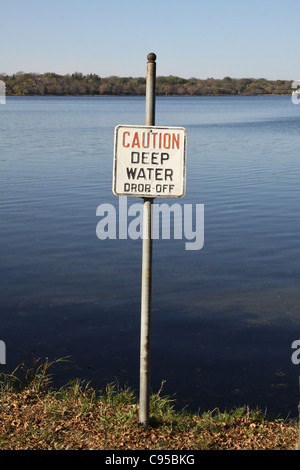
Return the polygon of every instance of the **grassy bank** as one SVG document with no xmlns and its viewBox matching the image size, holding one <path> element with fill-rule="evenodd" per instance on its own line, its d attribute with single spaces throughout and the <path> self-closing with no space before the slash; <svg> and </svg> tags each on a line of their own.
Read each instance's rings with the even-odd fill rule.
<svg viewBox="0 0 300 470">
<path fill-rule="evenodd" d="M 258 410 L 251 411 L 246 407 L 224 412 L 214 410 L 199 414 L 191 414 L 184 410 L 180 412 L 174 410 L 171 398 L 162 396 L 162 390 L 151 396 L 150 409 L 150 426 L 146 429 L 138 425 L 138 403 L 132 389 L 121 389 L 115 384 L 108 384 L 105 391 L 98 391 L 77 379 L 58 390 L 51 389 L 51 375 L 48 370 L 54 364 L 47 361 L 43 364 L 37 363 L 31 370 L 20 366 L 12 374 L 1 374 L 0 381 L 0 450 L 81 450 L 206 450 L 282 450 L 295 449 L 298 436 L 297 422 L 280 419 L 270 419 Z"/>
</svg>

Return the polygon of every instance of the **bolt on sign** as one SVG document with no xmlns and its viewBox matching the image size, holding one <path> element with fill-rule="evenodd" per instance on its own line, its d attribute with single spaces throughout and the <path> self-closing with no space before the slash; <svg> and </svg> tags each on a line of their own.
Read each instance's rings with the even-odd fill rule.
<svg viewBox="0 0 300 470">
<path fill-rule="evenodd" d="M 115 127 L 114 146 L 113 187 L 113 193 L 118 196 L 130 196 L 154 198 L 160 197 L 169 198 L 179 198 L 185 196 L 186 182 L 186 129 L 178 127 L 141 126 L 119 125 Z"/>
</svg>

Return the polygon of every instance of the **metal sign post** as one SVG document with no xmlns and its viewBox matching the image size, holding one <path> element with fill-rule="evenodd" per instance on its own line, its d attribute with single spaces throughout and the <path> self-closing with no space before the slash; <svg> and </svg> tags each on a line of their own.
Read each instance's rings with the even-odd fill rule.
<svg viewBox="0 0 300 470">
<path fill-rule="evenodd" d="M 113 177 L 113 193 L 117 196 L 130 196 L 143 198 L 143 237 L 142 260 L 141 305 L 140 358 L 140 373 L 139 422 L 144 426 L 148 426 L 149 422 L 150 377 L 150 336 L 151 314 L 152 262 L 152 206 L 155 198 L 179 198 L 185 196 L 186 176 L 186 129 L 179 127 L 167 127 L 155 126 L 156 54 L 150 53 L 147 57 L 146 104 L 145 126 L 119 125 L 115 127 Z"/>
<path fill-rule="evenodd" d="M 141 310 L 141 322 L 140 345 L 140 385 L 139 408 L 139 422 L 144 426 L 148 426 L 149 422 L 150 377 L 150 338 L 151 316 L 151 301 L 152 279 L 152 206 L 154 198 L 144 198 L 143 215 L 143 239 L 142 262 Z M 145 125 L 150 126 L 155 126 L 155 97 L 156 75 L 156 55 L 150 52 L 147 57 L 146 100 L 146 114 Z"/>
</svg>

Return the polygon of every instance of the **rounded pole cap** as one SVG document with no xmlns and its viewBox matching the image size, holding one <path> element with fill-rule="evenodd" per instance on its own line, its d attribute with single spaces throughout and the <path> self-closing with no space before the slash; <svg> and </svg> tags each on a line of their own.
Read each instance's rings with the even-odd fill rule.
<svg viewBox="0 0 300 470">
<path fill-rule="evenodd" d="M 148 63 L 149 62 L 155 62 L 156 58 L 156 54 L 154 53 L 149 53 L 147 56 Z"/>
</svg>

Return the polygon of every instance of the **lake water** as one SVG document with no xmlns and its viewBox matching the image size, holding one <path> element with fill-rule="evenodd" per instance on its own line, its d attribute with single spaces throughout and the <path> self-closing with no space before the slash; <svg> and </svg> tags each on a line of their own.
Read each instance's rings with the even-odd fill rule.
<svg viewBox="0 0 300 470">
<path fill-rule="evenodd" d="M 258 406 L 269 413 L 297 416 L 299 365 L 292 363 L 292 341 L 300 339 L 299 241 L 300 217 L 300 162 L 299 150 L 300 108 L 292 103 L 291 97 L 203 97 L 157 98 L 156 125 L 181 126 L 187 128 L 187 192 L 183 199 L 158 201 L 185 204 L 204 204 L 204 247 L 200 250 L 185 250 L 185 240 L 155 240 L 153 246 L 153 278 L 151 356 L 151 389 L 156 393 L 164 380 L 163 394 L 174 395 L 180 408 L 187 405 L 190 409 L 228 408 L 238 405 Z M 1 201 L 0 226 L 1 320 L 0 339 L 6 343 L 7 365 L 0 368 L 10 371 L 21 362 L 31 365 L 34 359 L 70 357 L 70 362 L 53 368 L 53 384 L 62 385 L 76 376 L 89 382 L 97 388 L 104 388 L 107 382 L 117 381 L 138 391 L 139 372 L 140 297 L 142 240 L 101 240 L 96 236 L 97 206 L 108 202 L 118 210 L 119 199 L 112 194 L 113 128 L 119 124 L 145 124 L 145 99 L 135 97 L 90 98 L 80 97 L 8 97 L 5 105 L 0 106 L 0 187 Z M 128 197 L 128 206 L 142 200 Z"/>
</svg>

